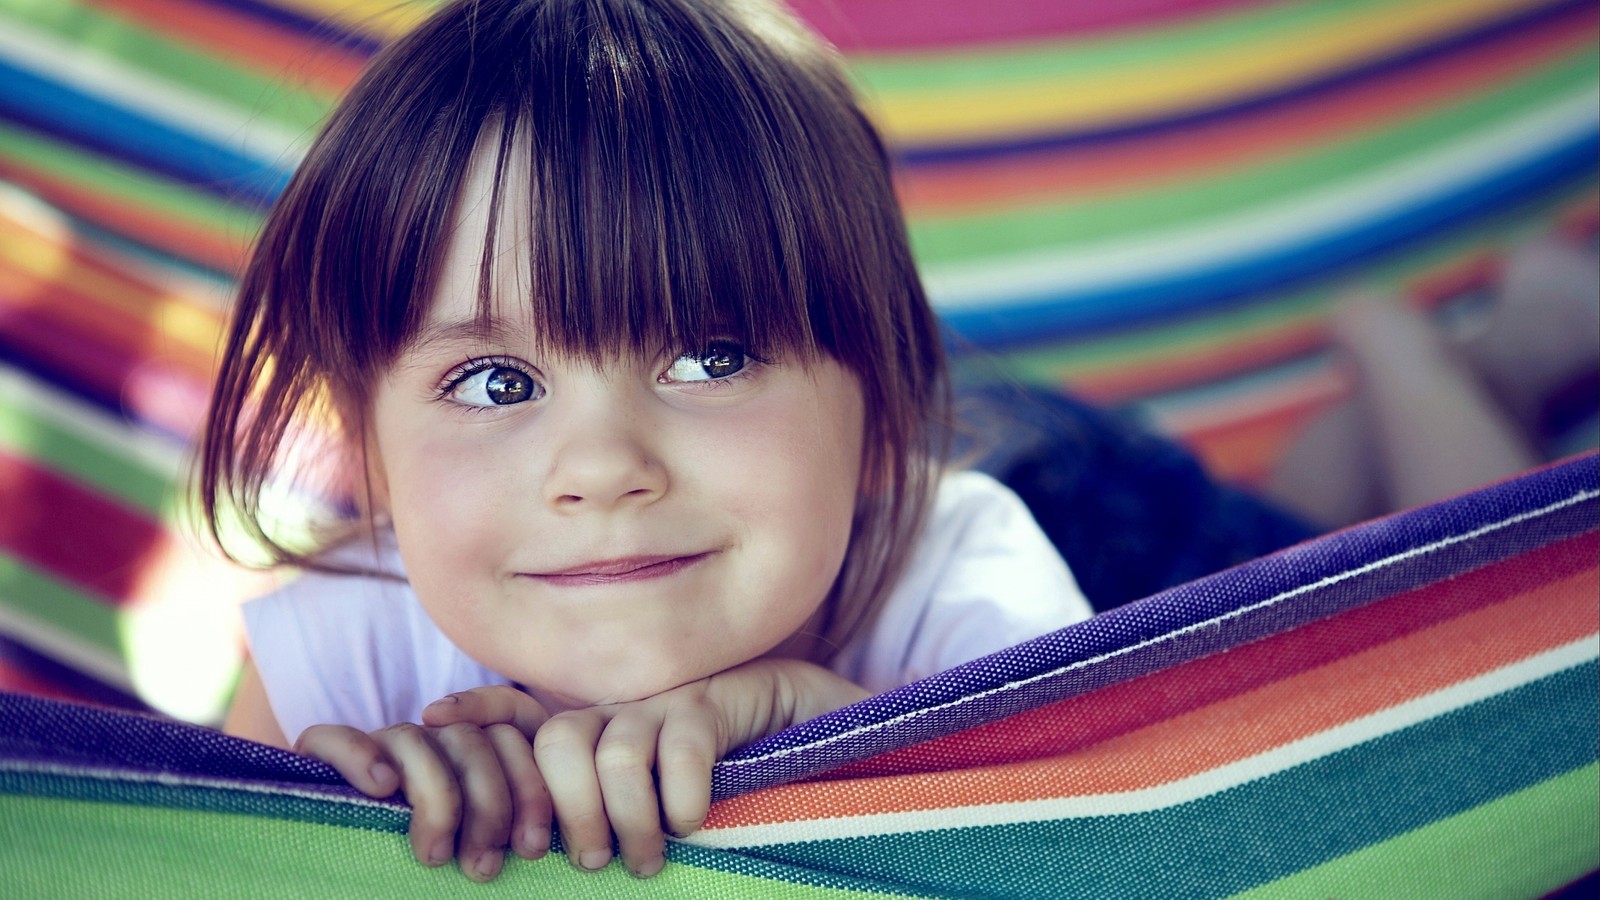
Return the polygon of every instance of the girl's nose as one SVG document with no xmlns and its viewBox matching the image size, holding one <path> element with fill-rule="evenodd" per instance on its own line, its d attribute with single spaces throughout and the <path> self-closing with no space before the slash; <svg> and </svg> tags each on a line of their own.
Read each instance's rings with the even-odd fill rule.
<svg viewBox="0 0 1600 900">
<path fill-rule="evenodd" d="M 544 499 L 558 512 L 576 512 L 632 505 L 648 505 L 663 496 L 668 486 L 667 471 L 648 438 L 649 426 L 621 409 L 595 415 L 578 416 L 567 425 L 568 431 L 553 457 L 549 474 L 544 483 Z"/>
</svg>

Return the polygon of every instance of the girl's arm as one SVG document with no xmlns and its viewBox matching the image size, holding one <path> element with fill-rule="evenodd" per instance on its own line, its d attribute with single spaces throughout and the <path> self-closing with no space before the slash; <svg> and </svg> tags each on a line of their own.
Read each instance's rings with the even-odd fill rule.
<svg viewBox="0 0 1600 900">
<path fill-rule="evenodd" d="M 247 658 L 231 705 L 222 729 L 228 734 L 281 748 L 288 748 L 289 744 L 270 707 L 265 689 L 253 661 Z"/>
<path fill-rule="evenodd" d="M 867 691 L 814 664 L 789 659 L 760 659 L 639 701 L 564 712 L 553 716 L 531 734 L 538 769 L 546 785 L 572 863 L 585 870 L 597 870 L 610 862 L 613 832 L 626 866 L 636 875 L 647 878 L 663 868 L 665 845 L 663 826 L 681 838 L 701 827 L 709 808 L 712 764 L 733 748 L 869 696 Z M 456 694 L 428 707 L 423 716 L 430 724 L 467 723 L 483 727 L 515 720 L 519 706 L 538 703 L 526 695 L 501 689 L 485 688 Z"/>
</svg>

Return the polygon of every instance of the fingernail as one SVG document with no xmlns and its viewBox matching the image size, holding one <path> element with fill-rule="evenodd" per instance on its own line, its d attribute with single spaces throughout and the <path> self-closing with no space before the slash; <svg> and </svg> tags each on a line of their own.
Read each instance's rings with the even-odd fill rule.
<svg viewBox="0 0 1600 900">
<path fill-rule="evenodd" d="M 474 870 L 478 876 L 486 880 L 492 879 L 498 875 L 502 868 L 504 861 L 503 853 L 495 850 L 489 850 L 479 854 L 474 864 Z"/>
<path fill-rule="evenodd" d="M 536 825 L 530 825 L 523 829 L 521 841 L 519 843 L 519 849 L 524 858 L 535 859 L 542 857 L 548 850 L 550 842 L 550 831 L 548 827 Z"/>
<path fill-rule="evenodd" d="M 653 876 L 660 872 L 664 866 L 665 861 L 663 857 L 657 857 L 643 863 L 633 870 L 633 874 L 637 877 L 642 878 L 648 878 Z"/>
<path fill-rule="evenodd" d="M 434 701 L 427 706 L 453 705 L 459 703 L 459 699 L 456 695 L 451 694 Z"/>
<path fill-rule="evenodd" d="M 434 866 L 442 865 L 450 860 L 454 854 L 453 840 L 444 839 L 435 843 L 429 851 L 428 864 Z"/>
<path fill-rule="evenodd" d="M 583 851 L 579 856 L 578 861 L 579 867 L 588 871 L 597 871 L 605 867 L 611 859 L 610 851 L 600 850 Z"/>
<path fill-rule="evenodd" d="M 369 769 L 369 777 L 380 787 L 384 787 L 394 783 L 398 777 L 392 767 L 382 762 L 376 762 Z"/>
</svg>

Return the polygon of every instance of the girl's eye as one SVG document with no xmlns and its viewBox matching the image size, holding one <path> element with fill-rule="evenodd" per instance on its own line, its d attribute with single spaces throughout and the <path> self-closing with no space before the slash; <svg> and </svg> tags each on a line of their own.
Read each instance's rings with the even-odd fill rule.
<svg viewBox="0 0 1600 900">
<path fill-rule="evenodd" d="M 677 358 L 659 378 L 662 383 L 709 381 L 729 377 L 742 371 L 751 359 L 740 344 L 727 341 L 720 341 L 710 344 L 702 351 L 685 354 Z"/>
<path fill-rule="evenodd" d="M 450 381 L 447 388 L 448 397 L 457 402 L 474 407 L 489 407 L 510 405 L 543 397 L 544 387 L 529 374 L 519 369 L 503 365 L 475 363 L 464 373 Z"/>
</svg>

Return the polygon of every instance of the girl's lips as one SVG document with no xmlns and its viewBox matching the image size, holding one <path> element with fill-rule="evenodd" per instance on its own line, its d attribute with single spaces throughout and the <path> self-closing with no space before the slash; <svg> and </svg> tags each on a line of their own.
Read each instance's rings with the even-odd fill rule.
<svg viewBox="0 0 1600 900">
<path fill-rule="evenodd" d="M 638 557 L 583 564 L 559 572 L 543 573 L 531 573 L 527 576 L 550 585 L 568 587 L 613 584 L 653 579 L 675 574 L 709 557 L 711 553 L 707 552 L 689 556 L 669 557 Z"/>
</svg>

